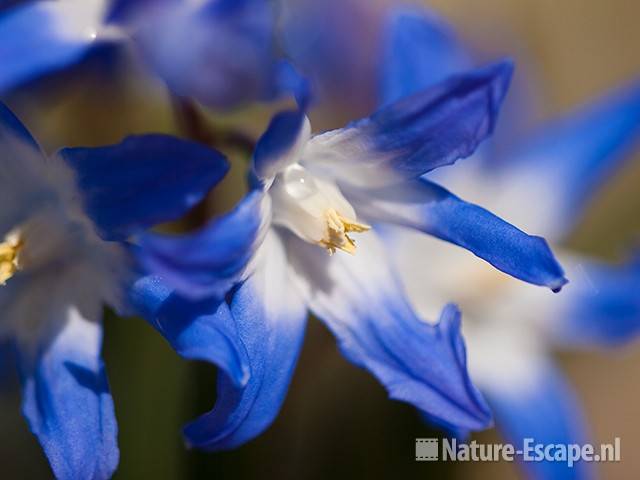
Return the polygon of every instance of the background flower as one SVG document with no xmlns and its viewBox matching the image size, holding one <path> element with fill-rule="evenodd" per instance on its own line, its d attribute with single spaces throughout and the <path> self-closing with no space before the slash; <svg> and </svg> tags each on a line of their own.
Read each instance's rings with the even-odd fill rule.
<svg viewBox="0 0 640 480">
<path fill-rule="evenodd" d="M 640 266 L 633 257 L 624 265 L 608 265 L 602 261 L 565 250 L 563 259 L 572 282 L 561 296 L 547 297 L 488 273 L 471 258 L 455 255 L 448 257 L 441 246 L 421 242 L 409 232 L 394 230 L 389 232 L 389 240 L 398 242 L 397 258 L 405 283 L 417 305 L 428 311 L 443 298 L 457 298 L 466 314 L 465 329 L 472 359 L 471 368 L 494 409 L 497 427 L 512 443 L 521 444 L 526 436 L 548 443 L 585 443 L 588 438 L 588 428 L 579 404 L 566 381 L 554 366 L 549 353 L 554 347 L 612 345 L 634 340 L 640 328 Z M 505 131 L 511 147 L 496 154 L 497 148 L 486 148 L 472 159 L 468 169 L 453 168 L 439 171 L 439 179 L 445 185 L 460 188 L 479 201 L 483 198 L 506 215 L 544 232 L 560 251 L 567 235 L 607 180 L 623 169 L 632 152 L 640 146 L 640 84 L 633 84 L 607 95 L 575 112 L 541 127 L 540 131 L 517 138 L 513 128 Z M 432 80 L 432 72 L 440 57 L 444 59 L 437 73 L 456 72 L 472 58 L 440 21 L 416 9 L 398 9 L 390 18 L 388 32 L 388 61 L 385 65 L 382 102 L 414 93 Z M 551 478 L 567 475 L 577 478 L 590 478 L 591 465 L 579 464 L 570 469 L 557 462 L 523 463 L 522 468 L 533 478 Z M 404 253 L 418 248 L 427 253 L 419 259 Z M 527 116 L 527 110 L 521 107 L 513 115 Z M 544 416 L 548 422 L 536 422 L 537 416 Z M 500 138 L 495 138 L 490 146 L 500 145 Z M 429 40 L 439 37 L 439 44 Z M 448 259 L 453 265 L 445 269 Z"/>
<path fill-rule="evenodd" d="M 129 302 L 131 285 L 143 272 L 136 259 L 139 247 L 129 244 L 130 237 L 160 222 L 174 220 L 192 208 L 227 172 L 227 163 L 220 154 L 195 143 L 161 135 L 131 137 L 116 145 L 97 148 L 65 148 L 55 155 L 47 156 L 19 119 L 0 103 L 1 189 L 0 227 L 2 231 L 0 303 L 3 313 L 0 325 L 0 335 L 14 353 L 22 385 L 22 412 L 32 432 L 40 442 L 56 478 L 110 478 L 118 465 L 117 426 L 102 355 L 103 309 L 111 308 L 120 314 L 139 313 Z M 194 355 L 191 349 L 177 349 L 184 357 L 208 360 L 212 357 L 205 354 Z M 211 340 L 206 331 L 200 331 L 199 346 Z"/>
</svg>

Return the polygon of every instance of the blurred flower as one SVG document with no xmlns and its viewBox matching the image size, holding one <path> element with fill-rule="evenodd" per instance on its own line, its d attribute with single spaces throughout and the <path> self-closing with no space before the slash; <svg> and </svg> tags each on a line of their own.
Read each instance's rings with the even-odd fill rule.
<svg viewBox="0 0 640 480">
<path fill-rule="evenodd" d="M 30 0 L 0 13 L 0 62 L 4 66 L 0 75 L 0 92 L 6 92 L 49 73 L 75 65 L 98 47 L 110 44 L 132 45 L 142 61 L 161 77 L 175 94 L 192 97 L 208 106 L 227 109 L 252 101 L 275 99 L 280 94 L 303 88 L 303 83 L 289 65 L 277 59 L 272 34 L 274 19 L 273 7 L 268 0 L 213 0 L 201 1 L 149 0 L 133 2 L 128 0 L 109 2 L 105 0 Z"/>
<path fill-rule="evenodd" d="M 188 298 L 227 299 L 238 332 L 227 336 L 248 359 L 250 371 L 249 381 L 240 389 L 223 376 L 219 378 L 217 403 L 213 410 L 185 428 L 189 444 L 212 450 L 233 448 L 257 436 L 274 420 L 286 393 L 302 343 L 308 309 L 323 320 L 334 333 L 346 358 L 374 374 L 389 390 L 391 397 L 414 404 L 435 422 L 453 428 L 484 429 L 490 421 L 484 402 L 468 379 L 458 311 L 453 305 L 445 308 L 435 326 L 419 319 L 397 282 L 389 245 L 368 224 L 388 223 L 406 225 L 465 247 L 515 277 L 557 290 L 566 282 L 544 239 L 529 236 L 480 207 L 466 203 L 430 181 L 417 178 L 427 172 L 472 154 L 478 145 L 490 135 L 513 70 L 508 61 L 458 75 L 339 130 L 313 136 L 304 109 L 277 114 L 255 149 L 251 176 L 255 187 L 233 212 L 213 221 L 194 235 L 178 238 L 146 234 L 141 240 L 144 264 Z M 416 257 L 424 253 L 414 249 L 405 252 Z M 360 234 L 357 249 L 351 234 Z"/>
<path fill-rule="evenodd" d="M 409 231 L 397 229 L 386 229 L 384 237 L 388 241 L 407 290 L 421 313 L 428 315 L 444 301 L 458 301 L 465 315 L 464 331 L 469 347 L 469 368 L 495 414 L 497 426 L 513 444 L 521 444 L 526 436 L 546 444 L 584 443 L 586 430 L 578 404 L 565 380 L 553 364 L 549 351 L 554 346 L 616 344 L 634 337 L 640 328 L 640 263 L 636 260 L 619 267 L 560 248 L 560 259 L 567 269 L 570 282 L 560 295 L 552 296 L 499 275 L 481 263 Z M 563 244 L 587 203 L 602 184 L 623 162 L 640 139 L 640 85 L 636 85 L 618 90 L 566 117 L 550 123 L 541 131 L 522 139 L 499 161 L 488 148 L 460 167 L 438 170 L 439 181 L 492 208 L 506 218 L 541 234 L 559 245 Z M 391 102 L 422 90 L 436 79 L 468 67 L 468 57 L 445 25 L 421 11 L 401 9 L 390 18 L 381 103 Z M 532 478 L 590 478 L 590 471 L 584 463 L 571 468 L 560 462 L 529 462 L 523 465 Z M 424 252 L 422 256 L 410 255 L 416 250 Z"/>
<path fill-rule="evenodd" d="M 379 58 L 376 49 L 371 47 L 380 43 L 380 24 L 383 17 L 383 0 L 324 0 L 320 2 L 313 0 L 279 0 L 281 15 L 278 34 L 285 52 L 303 74 L 310 79 L 319 108 L 331 109 L 331 114 L 335 117 L 338 109 L 344 108 L 345 104 L 370 112 L 375 105 L 377 85 L 370 80 L 377 74 Z"/>
<path fill-rule="evenodd" d="M 226 172 L 227 165 L 223 157 L 212 150 L 167 136 L 151 135 L 130 138 L 118 145 L 93 149 L 81 148 L 64 149 L 52 158 L 45 158 L 38 145 L 17 118 L 4 106 L 0 104 L 0 146 L 2 150 L 0 174 L 0 304 L 3 312 L 0 334 L 14 343 L 23 386 L 23 412 L 33 432 L 38 438 L 58 479 L 109 478 L 118 463 L 117 428 L 112 400 L 101 355 L 103 304 L 122 312 L 129 310 L 128 287 L 140 274 L 135 257 L 136 248 L 126 243 L 128 237 L 159 222 L 176 219 L 197 203 Z"/>
</svg>

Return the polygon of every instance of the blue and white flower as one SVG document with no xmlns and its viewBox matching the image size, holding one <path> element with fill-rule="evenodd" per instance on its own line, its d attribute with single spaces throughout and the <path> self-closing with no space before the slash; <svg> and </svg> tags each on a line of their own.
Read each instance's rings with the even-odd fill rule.
<svg viewBox="0 0 640 480">
<path fill-rule="evenodd" d="M 176 95 L 191 97 L 209 106 L 226 109 L 252 101 L 269 100 L 303 86 L 289 65 L 277 59 L 272 32 L 275 21 L 272 3 L 266 0 L 150 0 L 133 2 L 126 0 L 28 0 L 0 13 L 0 63 L 4 66 L 0 75 L 0 92 L 6 92 L 52 72 L 73 66 L 103 45 L 129 45 L 144 63 L 163 79 Z"/>
<path fill-rule="evenodd" d="M 623 265 L 612 265 L 560 246 L 604 181 L 622 166 L 632 148 L 640 146 L 640 87 L 636 84 L 616 91 L 522 139 L 500 159 L 493 157 L 489 148 L 466 162 L 463 169 L 455 166 L 437 171 L 440 182 L 491 208 L 505 218 L 540 233 L 553 242 L 570 282 L 560 295 L 549 295 L 498 273 L 472 257 L 405 229 L 387 228 L 384 234 L 409 295 L 420 313 L 428 317 L 445 298 L 459 303 L 465 316 L 464 333 L 468 344 L 470 372 L 492 407 L 497 426 L 511 442 L 519 445 L 526 436 L 547 444 L 584 443 L 588 432 L 577 401 L 549 353 L 553 347 L 614 345 L 635 337 L 640 329 L 640 263 L 635 259 Z M 421 11 L 402 9 L 391 17 L 381 103 L 392 102 L 423 89 L 438 77 L 465 69 L 469 58 L 445 25 Z M 591 478 L 590 465 L 580 464 L 571 469 L 560 462 L 529 462 L 523 465 L 531 478 Z M 409 253 L 418 250 L 426 253 L 418 257 Z"/>
<path fill-rule="evenodd" d="M 543 239 L 528 235 L 476 205 L 469 204 L 421 176 L 432 170 L 468 156 L 491 133 L 513 69 L 508 61 L 461 74 L 338 130 L 314 136 L 304 111 L 286 111 L 276 115 L 254 151 L 252 170 L 253 189 L 233 212 L 215 220 L 194 235 L 179 238 L 151 235 L 142 238 L 144 264 L 184 296 L 228 304 L 239 332 L 226 335 L 247 358 L 251 374 L 244 387 L 233 386 L 225 375 L 219 377 L 217 402 L 213 410 L 185 428 L 189 444 L 211 450 L 234 448 L 259 434 L 274 420 L 285 396 L 302 343 L 308 310 L 316 314 L 334 334 L 345 357 L 378 377 L 393 398 L 413 404 L 433 421 L 451 428 L 482 429 L 491 422 L 488 410 L 469 378 L 458 310 L 452 305 L 445 308 L 434 325 L 419 317 L 406 297 L 392 262 L 391 245 L 379 235 L 377 226 L 384 223 L 399 224 L 461 245 L 508 273 L 529 282 L 558 290 L 565 282 L 563 274 Z M 143 287 L 160 317 L 163 313 L 152 290 Z M 413 249 L 406 253 L 420 257 L 424 252 Z"/>
<path fill-rule="evenodd" d="M 121 312 L 130 311 L 129 287 L 141 274 L 134 255 L 137 248 L 126 243 L 127 238 L 157 223 L 178 218 L 196 204 L 226 174 L 227 164 L 221 155 L 210 149 L 163 135 L 132 136 L 118 145 L 96 148 L 69 148 L 47 159 L 28 131 L 6 107 L 0 104 L 0 304 L 2 311 L 0 335 L 14 345 L 23 386 L 23 414 L 44 449 L 56 477 L 63 479 L 92 478 L 110 478 L 118 463 L 117 430 L 113 404 L 101 355 L 103 307 L 109 306 Z M 211 360 L 212 356 L 193 351 L 193 343 L 191 349 L 178 350 L 187 357 Z M 204 332 L 199 341 L 215 347 L 215 340 Z"/>
</svg>

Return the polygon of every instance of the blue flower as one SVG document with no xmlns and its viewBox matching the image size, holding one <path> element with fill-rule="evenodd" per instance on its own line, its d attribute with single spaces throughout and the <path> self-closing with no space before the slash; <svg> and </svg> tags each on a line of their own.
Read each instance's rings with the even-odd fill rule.
<svg viewBox="0 0 640 480">
<path fill-rule="evenodd" d="M 228 305 L 238 329 L 237 337 L 226 328 L 224 337 L 237 344 L 236 350 L 249 361 L 250 377 L 244 385 L 232 384 L 227 376 L 219 376 L 217 402 L 213 410 L 185 428 L 188 443 L 209 450 L 231 449 L 257 436 L 274 420 L 285 396 L 302 343 L 308 310 L 321 319 L 336 336 L 340 349 L 350 361 L 368 370 L 385 385 L 392 398 L 412 403 L 433 421 L 450 428 L 481 429 L 491 423 L 487 408 L 468 377 L 458 309 L 447 305 L 433 324 L 417 315 L 401 287 L 387 243 L 378 231 L 381 224 L 399 224 L 463 246 L 513 276 L 557 290 L 565 283 L 562 272 L 543 239 L 528 235 L 477 206 L 469 204 L 421 176 L 427 172 L 472 154 L 477 146 L 491 134 L 513 67 L 506 61 L 459 75 L 338 130 L 314 136 L 304 111 L 286 111 L 276 115 L 255 148 L 251 173 L 253 189 L 232 212 L 211 222 L 199 232 L 180 238 L 149 234 L 141 237 L 143 263 L 172 286 L 179 295 L 214 305 Z M 150 290 L 150 304 L 159 317 L 166 316 L 161 296 Z M 139 289 L 143 302 L 149 290 Z M 418 257 L 424 253 L 413 250 L 409 253 Z"/>
<path fill-rule="evenodd" d="M 372 45 L 376 45 L 379 41 L 378 27 L 381 8 L 380 2 L 372 2 L 368 0 L 324 0 L 320 2 L 313 0 L 281 0 L 281 19 L 278 33 L 283 49 L 296 66 L 313 84 L 314 97 L 318 100 L 317 107 L 329 111 L 335 117 L 335 106 L 356 105 L 363 109 L 370 110 L 372 98 L 377 87 L 371 80 L 376 73 L 379 59 Z"/>
<path fill-rule="evenodd" d="M 402 229 L 387 229 L 385 233 L 404 283 L 419 311 L 427 315 L 444 299 L 459 302 L 465 313 L 465 335 L 469 350 L 469 369 L 492 408 L 497 426 L 511 442 L 519 445 L 527 436 L 545 444 L 585 443 L 588 430 L 573 392 L 551 359 L 550 348 L 617 344 L 636 337 L 640 326 L 640 270 L 637 259 L 616 266 L 561 247 L 585 207 L 607 178 L 622 166 L 631 150 L 640 146 L 640 87 L 637 83 L 608 94 L 586 106 L 520 138 L 511 150 L 503 148 L 500 160 L 487 149 L 465 163 L 465 168 L 454 167 L 438 171 L 438 180 L 499 212 L 505 217 L 543 235 L 552 242 L 571 282 L 561 294 L 552 296 L 501 277 L 480 263 Z M 468 67 L 469 56 L 445 26 L 420 10 L 403 9 L 390 16 L 386 60 L 380 102 L 384 104 L 420 91 L 432 83 L 434 70 L 449 76 Z M 530 462 L 522 466 L 531 478 L 591 478 L 590 466 L 581 462 L 571 469 L 560 462 Z M 410 253 L 419 249 L 428 253 L 418 258 Z"/>
<path fill-rule="evenodd" d="M 41 443 L 56 477 L 63 479 L 92 478 L 110 478 L 118 463 L 117 430 L 113 404 L 101 355 L 103 306 L 107 305 L 122 313 L 130 311 L 130 286 L 142 275 L 134 253 L 140 248 L 126 242 L 127 238 L 157 223 L 177 219 L 196 204 L 226 174 L 227 164 L 221 155 L 210 149 L 163 135 L 132 136 L 117 145 L 98 148 L 69 148 L 47 159 L 28 131 L 6 107 L 0 104 L 0 280 L 1 332 L 15 347 L 23 388 L 23 412 L 31 430 Z M 215 347 L 217 337 L 203 335 L 199 341 Z M 195 356 L 191 350 L 183 350 L 184 356 Z"/>
<path fill-rule="evenodd" d="M 289 65 L 277 59 L 272 33 L 274 20 L 273 6 L 266 0 L 212 0 L 197 2 L 166 0 L 133 2 L 126 0 L 107 2 L 103 0 L 30 0 L 0 13 L 0 62 L 4 66 L 0 75 L 0 92 L 6 92 L 49 73 L 75 65 L 103 45 L 131 45 L 143 63 L 163 79 L 176 95 L 192 97 L 206 105 L 223 109 L 235 107 L 247 102 L 272 100 L 284 92 L 296 91 L 304 85 Z"/>
</svg>

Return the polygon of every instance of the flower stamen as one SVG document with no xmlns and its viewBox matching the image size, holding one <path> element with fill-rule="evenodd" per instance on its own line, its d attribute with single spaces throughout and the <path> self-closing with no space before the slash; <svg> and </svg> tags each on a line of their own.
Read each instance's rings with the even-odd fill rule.
<svg viewBox="0 0 640 480">
<path fill-rule="evenodd" d="M 329 254 L 332 255 L 339 249 L 351 254 L 355 254 L 356 248 L 355 241 L 347 234 L 351 232 L 358 233 L 366 232 L 372 228 L 368 225 L 359 223 L 342 216 L 334 208 L 329 208 L 324 214 L 327 227 L 326 237 L 321 240 L 319 244 L 328 250 Z"/>
<path fill-rule="evenodd" d="M 6 235 L 5 239 L 0 245 L 0 286 L 4 286 L 9 279 L 20 269 L 20 261 L 19 256 L 24 244 L 22 237 L 19 233 L 13 231 Z"/>
</svg>

